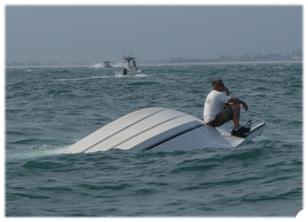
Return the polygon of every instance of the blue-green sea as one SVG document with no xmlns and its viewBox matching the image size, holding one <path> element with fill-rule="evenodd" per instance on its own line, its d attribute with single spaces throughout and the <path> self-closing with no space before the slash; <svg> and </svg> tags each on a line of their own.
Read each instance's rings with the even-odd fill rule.
<svg viewBox="0 0 308 222">
<path fill-rule="evenodd" d="M 303 187 L 302 88 L 303 74 L 302 63 L 279 63 L 198 64 L 184 64 L 140 65 L 140 72 L 122 77 L 116 67 L 110 69 L 86 67 L 6 67 L 6 115 L 5 212 L 6 216 L 154 216 L 295 216 L 303 207 Z M 202 117 L 204 100 L 211 88 L 211 80 L 218 78 L 223 79 L 232 95 L 246 101 L 249 106 L 249 111 L 241 113 L 242 123 L 250 119 L 256 122 L 263 121 L 267 124 L 263 134 L 254 141 L 233 149 L 200 149 L 183 152 L 144 152 L 113 150 L 88 154 L 61 154 L 62 150 L 106 124 L 130 112 L 146 107 L 166 107 L 181 111 L 197 117 Z M 230 128 L 231 122 L 224 127 Z"/>
</svg>

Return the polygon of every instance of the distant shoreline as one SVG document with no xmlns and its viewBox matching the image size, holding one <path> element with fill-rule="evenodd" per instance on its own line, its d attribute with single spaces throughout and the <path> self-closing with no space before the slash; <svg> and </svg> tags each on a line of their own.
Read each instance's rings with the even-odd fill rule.
<svg viewBox="0 0 308 222">
<path fill-rule="evenodd" d="M 283 60 L 263 61 L 259 61 L 255 60 L 257 61 L 221 61 L 203 62 L 165 62 L 153 64 L 148 63 L 150 64 L 148 65 L 179 65 L 177 66 L 184 65 L 223 65 L 242 64 L 285 64 L 289 63 L 296 64 L 303 63 L 303 61 L 301 60 Z"/>
<path fill-rule="evenodd" d="M 285 64 L 289 63 L 294 64 L 299 64 L 304 62 L 301 60 L 274 60 L 272 61 L 223 61 L 201 62 L 147 62 L 145 61 L 140 63 L 139 66 L 158 66 L 171 65 L 175 66 L 188 65 L 194 66 L 192 65 L 220 65 L 251 64 Z M 23 65 L 6 65 L 6 68 L 91 68 L 95 69 L 92 64 L 82 64 L 78 65 L 74 64 L 49 65 L 30 65 L 25 64 Z M 111 67 L 117 69 L 120 67 Z M 98 69 L 102 69 L 100 68 L 95 68 Z"/>
</svg>

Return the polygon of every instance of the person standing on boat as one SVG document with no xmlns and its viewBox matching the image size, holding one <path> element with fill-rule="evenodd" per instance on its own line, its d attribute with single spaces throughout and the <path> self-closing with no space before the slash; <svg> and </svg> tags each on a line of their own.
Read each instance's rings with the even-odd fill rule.
<svg viewBox="0 0 308 222">
<path fill-rule="evenodd" d="M 132 61 L 132 65 L 135 71 L 136 69 L 137 71 L 136 61 L 134 60 Z"/>
<path fill-rule="evenodd" d="M 212 81 L 212 91 L 208 95 L 205 100 L 204 107 L 204 112 L 203 117 L 206 124 L 214 127 L 218 127 L 222 125 L 231 120 L 233 120 L 233 124 L 234 126 L 231 134 L 235 136 L 241 137 L 245 137 L 245 133 L 247 133 L 250 129 L 246 127 L 240 125 L 240 116 L 241 104 L 244 110 L 248 110 L 248 105 L 244 101 L 237 98 L 230 97 L 230 93 L 227 87 L 226 87 L 221 79 Z"/>
</svg>

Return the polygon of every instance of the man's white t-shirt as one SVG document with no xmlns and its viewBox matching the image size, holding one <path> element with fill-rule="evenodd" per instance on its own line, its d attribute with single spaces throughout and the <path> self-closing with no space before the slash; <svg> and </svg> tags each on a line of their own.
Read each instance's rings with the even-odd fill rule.
<svg viewBox="0 0 308 222">
<path fill-rule="evenodd" d="M 204 115 L 203 113 L 204 121 L 207 123 L 215 119 L 216 115 L 220 112 L 223 111 L 224 106 L 231 97 L 226 95 L 225 92 L 221 92 L 216 90 L 212 90 L 208 95 L 205 101 L 204 106 Z"/>
</svg>

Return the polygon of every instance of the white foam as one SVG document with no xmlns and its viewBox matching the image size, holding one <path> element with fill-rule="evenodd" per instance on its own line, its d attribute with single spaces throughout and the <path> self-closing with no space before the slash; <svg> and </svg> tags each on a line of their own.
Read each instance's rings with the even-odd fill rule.
<svg viewBox="0 0 308 222">
<path fill-rule="evenodd" d="M 112 64 L 113 67 L 117 68 L 121 68 L 122 67 L 122 63 L 120 62 Z"/>
<path fill-rule="evenodd" d="M 146 76 L 148 75 L 144 74 L 140 73 L 142 74 L 136 74 L 135 77 L 143 78 L 148 77 Z"/>
<path fill-rule="evenodd" d="M 115 72 L 115 73 L 114 77 L 117 78 L 125 78 L 129 75 L 124 75 L 120 72 Z"/>
<path fill-rule="evenodd" d="M 91 64 L 90 68 L 99 69 L 97 68 L 102 68 L 105 66 L 101 63 L 96 63 L 92 65 Z"/>
<path fill-rule="evenodd" d="M 45 145 L 41 145 L 39 146 L 35 146 L 29 147 L 29 149 L 18 152 L 11 153 L 8 155 L 7 156 L 7 160 L 21 160 L 33 158 L 37 158 L 47 156 L 53 155 L 60 154 L 64 153 L 65 148 L 67 148 L 67 146 L 57 146 Z"/>
</svg>

